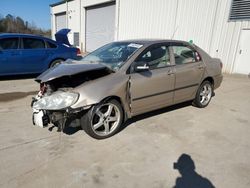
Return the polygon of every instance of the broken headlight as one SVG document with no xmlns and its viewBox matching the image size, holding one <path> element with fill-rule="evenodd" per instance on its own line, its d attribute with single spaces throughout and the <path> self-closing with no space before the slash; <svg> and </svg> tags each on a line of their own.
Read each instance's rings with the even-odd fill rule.
<svg viewBox="0 0 250 188">
<path fill-rule="evenodd" d="M 68 107 L 74 104 L 78 100 L 79 94 L 71 92 L 58 92 L 48 96 L 46 96 L 38 100 L 33 104 L 33 108 L 38 110 L 42 109 L 47 110 L 60 110 Z"/>
</svg>

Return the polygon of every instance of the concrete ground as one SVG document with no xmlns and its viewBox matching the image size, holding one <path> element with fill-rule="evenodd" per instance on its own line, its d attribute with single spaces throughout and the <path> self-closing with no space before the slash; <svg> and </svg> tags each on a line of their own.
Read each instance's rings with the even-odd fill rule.
<svg viewBox="0 0 250 188">
<path fill-rule="evenodd" d="M 173 165 L 183 153 L 190 155 L 195 165 L 197 173 L 206 179 L 200 179 L 202 188 L 207 188 L 204 183 L 209 181 L 217 188 L 250 188 L 250 182 L 250 90 L 250 79 L 242 76 L 232 76 L 225 75 L 222 85 L 216 92 L 215 96 L 208 107 L 204 109 L 199 109 L 186 104 L 179 105 L 134 118 L 120 133 L 106 140 L 94 140 L 81 130 L 72 130 L 67 133 L 58 133 L 55 128 L 51 131 L 46 128 L 42 129 L 32 125 L 30 103 L 32 95 L 40 87 L 32 79 L 10 80 L 0 81 L 0 187 L 20 188 L 39 187 L 79 187 L 90 188 L 97 187 L 118 188 L 129 187 L 170 188 L 175 186 L 176 182 L 189 181 L 193 182 L 197 174 L 185 174 L 181 179 L 178 170 L 173 169 Z M 188 163 L 187 159 L 183 165 Z"/>
</svg>

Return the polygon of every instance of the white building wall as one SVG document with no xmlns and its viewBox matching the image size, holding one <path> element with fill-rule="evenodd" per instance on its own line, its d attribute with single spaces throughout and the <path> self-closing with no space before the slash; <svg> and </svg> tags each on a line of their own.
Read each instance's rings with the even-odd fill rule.
<svg viewBox="0 0 250 188">
<path fill-rule="evenodd" d="M 73 43 L 73 32 L 79 32 L 80 34 L 81 28 L 81 23 L 80 25 L 81 19 L 81 14 L 80 1 L 82 0 L 76 0 L 72 1 L 66 2 L 65 3 L 52 7 L 51 6 L 52 23 L 52 37 L 53 39 L 56 32 L 56 26 L 55 15 L 64 12 L 66 12 L 66 28 L 72 29 L 68 35 L 69 41 L 72 45 Z"/>
<path fill-rule="evenodd" d="M 115 40 L 122 40 L 127 39 L 150 38 L 177 39 L 189 41 L 193 40 L 195 44 L 201 47 L 211 55 L 211 56 L 220 58 L 223 62 L 224 66 L 223 67 L 224 72 L 235 72 L 235 64 L 237 57 L 239 54 L 239 44 L 240 34 L 242 29 L 250 28 L 250 21 L 244 21 L 230 22 L 228 21 L 231 3 L 232 0 L 116 0 L 116 17 Z M 65 11 L 67 12 L 67 26 L 75 32 L 80 32 L 80 48 L 85 52 L 85 23 L 86 7 L 100 4 L 110 2 L 110 0 L 75 0 L 55 6 L 51 8 L 52 22 L 52 33 L 54 36 L 55 30 L 55 14 Z"/>
<path fill-rule="evenodd" d="M 70 1 L 68 2 L 67 19 L 68 20 L 67 23 L 68 26 L 67 27 L 71 29 L 70 33 L 68 35 L 69 41 L 72 45 L 73 43 L 73 32 L 80 32 L 81 23 L 80 22 L 81 18 L 80 14 L 81 16 L 80 8 L 79 3 L 80 5 L 80 0 L 73 0 L 75 1 Z"/>
<path fill-rule="evenodd" d="M 230 8 L 231 4 L 231 0 L 219 0 L 218 3 L 217 13 L 217 17 L 215 21 L 214 29 L 214 33 L 211 39 L 211 46 L 209 50 L 209 52 L 212 56 L 216 57 L 221 58 L 224 64 L 224 71 L 229 73 L 233 73 L 235 72 L 235 68 L 236 58 L 239 54 L 238 43 L 239 43 L 240 35 L 242 29 L 250 28 L 250 21 L 244 21 L 230 22 L 228 21 L 229 17 Z"/>
<path fill-rule="evenodd" d="M 244 28 L 250 28 L 250 22 L 246 21 L 228 22 L 231 0 L 170 0 L 119 0 L 119 20 L 118 39 L 149 38 L 161 38 L 187 40 L 185 41 L 193 40 L 195 44 L 201 47 L 211 55 L 222 59 L 224 66 L 224 72 L 234 72 L 234 63 L 239 50 L 238 49 L 238 43 L 240 35 L 240 31 Z"/>
</svg>

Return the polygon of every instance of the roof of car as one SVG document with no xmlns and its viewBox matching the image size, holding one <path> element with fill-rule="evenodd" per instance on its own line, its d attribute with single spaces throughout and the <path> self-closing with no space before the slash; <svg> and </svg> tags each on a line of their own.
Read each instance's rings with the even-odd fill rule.
<svg viewBox="0 0 250 188">
<path fill-rule="evenodd" d="M 57 43 L 56 41 L 47 37 L 45 37 L 41 35 L 28 34 L 16 33 L 0 33 L 0 38 L 5 37 L 29 37 L 41 39 L 46 39 L 48 41 L 52 42 Z"/>
<path fill-rule="evenodd" d="M 41 35 L 28 34 L 18 33 L 2 33 L 1 32 L 0 37 L 15 37 L 13 36 L 20 37 L 34 37 L 43 38 L 50 39 Z"/>
<path fill-rule="evenodd" d="M 147 45 L 161 43 L 165 43 L 169 42 L 176 43 L 189 43 L 186 41 L 179 40 L 163 39 L 135 39 L 133 40 L 128 40 L 116 41 L 119 42 L 124 42 L 133 43 L 137 43 L 145 45 Z"/>
</svg>

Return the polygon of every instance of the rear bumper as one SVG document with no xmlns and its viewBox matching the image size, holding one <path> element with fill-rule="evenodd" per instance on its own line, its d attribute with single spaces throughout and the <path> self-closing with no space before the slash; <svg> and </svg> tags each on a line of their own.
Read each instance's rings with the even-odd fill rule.
<svg viewBox="0 0 250 188">
<path fill-rule="evenodd" d="M 220 87 L 221 84 L 223 79 L 223 75 L 222 74 L 220 75 L 214 76 L 214 89 L 218 89 L 216 88 Z"/>
</svg>

